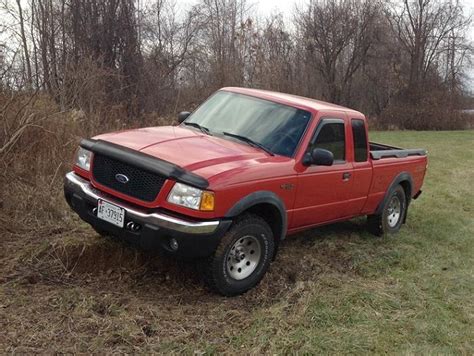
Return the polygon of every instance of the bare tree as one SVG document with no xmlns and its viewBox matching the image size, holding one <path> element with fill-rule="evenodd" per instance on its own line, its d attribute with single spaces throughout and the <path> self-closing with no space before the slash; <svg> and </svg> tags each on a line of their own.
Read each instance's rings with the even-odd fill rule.
<svg viewBox="0 0 474 356">
<path fill-rule="evenodd" d="M 16 0 L 18 11 L 20 30 L 21 39 L 25 61 L 26 70 L 27 74 L 27 83 L 28 87 L 32 87 L 32 74 L 30 58 L 30 53 L 28 48 L 28 44 L 25 32 L 25 21 L 23 16 L 23 12 L 20 0 Z"/>
<path fill-rule="evenodd" d="M 417 102 L 423 92 L 428 74 L 433 71 L 437 71 L 441 53 L 446 50 L 446 45 L 452 34 L 468 27 L 472 19 L 463 17 L 462 8 L 458 0 L 403 0 L 402 4 L 394 4 L 388 10 L 388 18 L 391 23 L 394 33 L 408 55 L 410 60 L 408 87 L 409 98 Z"/>
<path fill-rule="evenodd" d="M 307 62 L 313 63 L 314 68 L 320 72 L 325 83 L 324 98 L 332 102 L 350 104 L 351 89 L 353 76 L 366 59 L 368 53 L 374 42 L 377 31 L 376 16 L 379 10 L 378 5 L 372 1 L 338 0 L 317 0 L 310 3 L 307 8 L 297 13 L 299 30 L 302 37 L 307 55 Z"/>
<path fill-rule="evenodd" d="M 210 77 L 210 85 L 215 88 L 227 85 L 242 85 L 244 82 L 244 68 L 243 64 L 245 55 L 248 48 L 248 13 L 249 9 L 245 0 L 202 0 L 199 6 L 200 16 L 200 20 L 202 24 L 201 40 L 208 52 L 203 53 L 207 56 L 207 61 L 210 65 L 209 70 L 212 74 Z"/>
<path fill-rule="evenodd" d="M 199 24 L 196 20 L 196 11 L 186 11 L 180 19 L 178 14 L 177 3 L 173 1 L 159 0 L 145 8 L 145 16 L 141 23 L 143 54 L 144 59 L 143 68 L 142 92 L 145 98 L 144 106 L 145 111 L 162 110 L 171 103 L 176 103 L 177 98 L 175 94 L 180 90 L 186 70 L 190 65 L 190 61 L 197 56 L 195 52 L 191 54 L 199 28 Z"/>
<path fill-rule="evenodd" d="M 286 28 L 283 19 L 282 15 L 274 15 L 267 19 L 261 30 L 254 32 L 255 44 L 253 45 L 250 58 L 254 57 L 254 61 L 248 64 L 250 70 L 252 74 L 249 79 L 252 86 L 254 86 L 286 92 L 295 92 L 297 87 L 294 76 L 295 69 L 297 66 L 295 56 L 295 46 L 293 38 Z"/>
<path fill-rule="evenodd" d="M 429 108 L 460 107 L 466 94 L 464 72 L 474 53 L 466 35 L 471 20 L 457 0 L 312 0 L 294 13 L 294 23 L 287 24 L 279 14 L 258 18 L 246 0 L 199 0 L 192 5 L 183 6 L 178 0 L 0 0 L 2 54 L 0 84 L 4 90 L 23 93 L 38 90 L 39 94 L 52 98 L 61 110 L 75 109 L 105 119 L 110 111 L 117 112 L 121 122 L 129 123 L 132 118 L 168 114 L 182 107 L 192 107 L 216 89 L 230 85 L 264 88 L 319 98 L 353 107 L 380 118 L 388 117 L 390 125 L 421 127 L 427 123 L 417 116 L 433 115 Z M 418 115 L 408 115 L 416 107 Z M 401 115 L 397 112 L 399 108 L 407 110 Z"/>
</svg>

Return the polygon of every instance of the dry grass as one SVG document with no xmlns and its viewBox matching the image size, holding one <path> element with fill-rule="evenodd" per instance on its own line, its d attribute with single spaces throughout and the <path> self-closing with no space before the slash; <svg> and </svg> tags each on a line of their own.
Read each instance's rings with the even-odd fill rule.
<svg viewBox="0 0 474 356">
<path fill-rule="evenodd" d="M 284 322 L 288 325 L 295 324 L 305 311 L 307 299 L 317 285 L 320 276 L 329 273 L 353 274 L 351 262 L 343 251 L 350 247 L 342 241 L 319 248 L 317 260 L 306 252 L 314 248 L 314 238 L 309 235 L 301 235 L 289 241 L 269 274 L 258 288 L 239 298 L 227 299 L 211 294 L 203 288 L 194 264 L 175 261 L 161 256 L 146 254 L 115 242 L 98 237 L 78 221 L 80 227 L 70 231 L 23 232 L 16 236 L 10 235 L 2 278 L 1 327 L 6 332 L 4 342 L 5 351 L 39 351 L 46 350 L 91 352 L 107 349 L 111 351 L 190 351 L 200 347 L 224 351 L 235 336 L 235 331 L 252 329 L 256 316 L 267 311 L 288 317 Z M 350 237 L 360 226 L 349 223 L 336 227 L 338 234 Z"/>
<path fill-rule="evenodd" d="M 294 351 L 344 353 L 474 353 L 474 310 L 472 305 L 474 252 L 473 193 L 469 184 L 473 175 L 473 132 L 403 132 L 375 133 L 375 139 L 407 147 L 427 147 L 430 152 L 430 170 L 423 195 L 411 208 L 408 224 L 396 238 L 378 239 L 367 233 L 362 219 L 309 231 L 287 239 L 269 273 L 257 288 L 238 298 L 224 298 L 211 294 L 204 289 L 193 263 L 178 262 L 158 255 L 147 254 L 111 240 L 101 238 L 71 213 L 62 197 L 62 180 L 79 135 L 88 130 L 79 125 L 76 129 L 52 125 L 48 131 L 27 131 L 20 144 L 34 143 L 31 149 L 12 151 L 1 176 L 2 192 L 0 266 L 0 352 L 188 352 L 205 353 L 220 352 L 285 353 Z"/>
</svg>

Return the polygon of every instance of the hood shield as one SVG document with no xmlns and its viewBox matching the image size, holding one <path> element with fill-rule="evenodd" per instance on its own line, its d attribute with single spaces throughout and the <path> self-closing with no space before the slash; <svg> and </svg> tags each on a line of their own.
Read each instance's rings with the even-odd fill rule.
<svg viewBox="0 0 474 356">
<path fill-rule="evenodd" d="M 81 147 L 91 151 L 114 159 L 125 163 L 140 169 L 166 177 L 202 189 L 206 189 L 209 185 L 208 180 L 200 176 L 188 171 L 177 165 L 172 163 L 155 157 L 142 152 L 138 151 L 113 143 L 101 140 L 87 139 L 83 139 L 80 143 Z"/>
</svg>

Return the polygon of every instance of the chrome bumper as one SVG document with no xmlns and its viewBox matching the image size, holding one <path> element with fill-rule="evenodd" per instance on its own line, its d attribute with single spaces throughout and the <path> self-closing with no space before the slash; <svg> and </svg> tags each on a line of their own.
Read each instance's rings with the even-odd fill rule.
<svg viewBox="0 0 474 356">
<path fill-rule="evenodd" d="M 220 222 L 218 220 L 210 221 L 202 221 L 198 222 L 188 221 L 170 216 L 162 213 L 148 213 L 116 199 L 110 195 L 96 189 L 91 185 L 89 181 L 84 179 L 73 172 L 68 172 L 65 177 L 64 183 L 66 187 L 73 191 L 79 191 L 86 196 L 87 199 L 95 203 L 100 199 L 110 202 L 126 210 L 126 215 L 133 220 L 134 218 L 143 222 L 158 226 L 164 228 L 188 234 L 206 234 L 213 233 L 218 227 Z"/>
</svg>

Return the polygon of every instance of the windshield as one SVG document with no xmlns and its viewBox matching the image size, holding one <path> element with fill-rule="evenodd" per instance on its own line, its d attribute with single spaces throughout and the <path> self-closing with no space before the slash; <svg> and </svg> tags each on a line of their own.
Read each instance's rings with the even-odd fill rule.
<svg viewBox="0 0 474 356">
<path fill-rule="evenodd" d="M 291 107 L 245 95 L 223 91 L 219 91 L 212 96 L 197 109 L 185 122 L 190 123 L 196 123 L 209 130 L 212 134 L 222 135 L 226 133 L 243 136 L 261 145 L 273 153 L 289 157 L 293 156 L 302 135 L 312 115 L 307 111 Z M 228 138 L 230 136 L 221 136 Z"/>
</svg>

